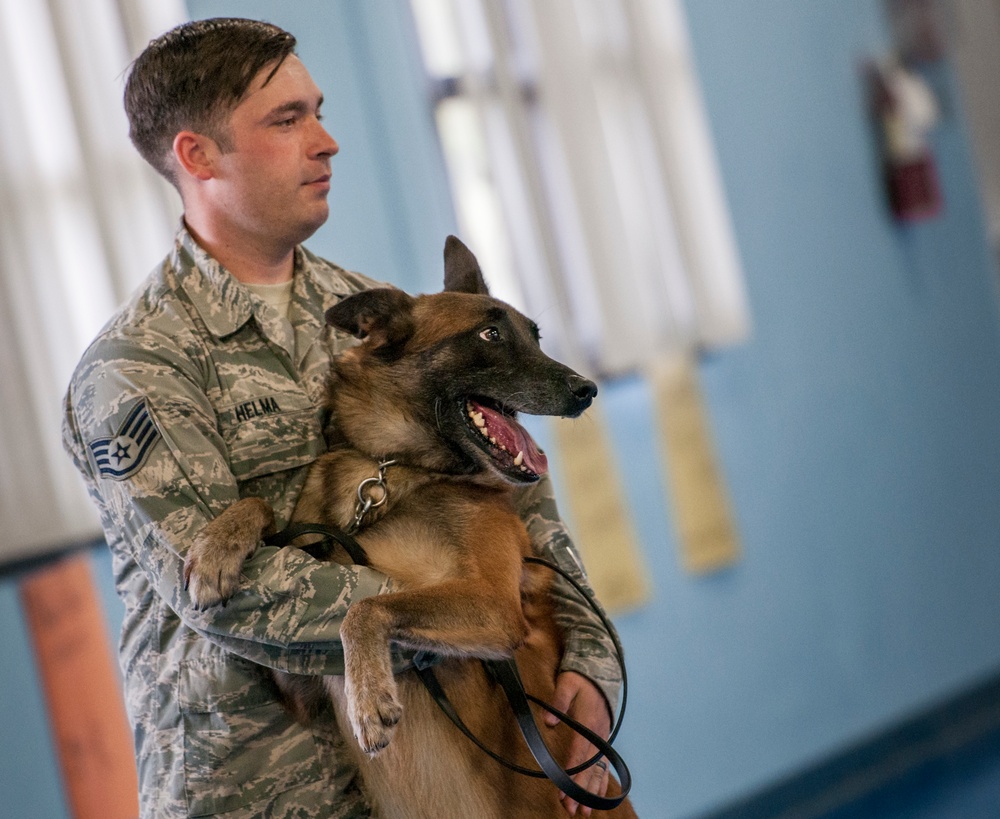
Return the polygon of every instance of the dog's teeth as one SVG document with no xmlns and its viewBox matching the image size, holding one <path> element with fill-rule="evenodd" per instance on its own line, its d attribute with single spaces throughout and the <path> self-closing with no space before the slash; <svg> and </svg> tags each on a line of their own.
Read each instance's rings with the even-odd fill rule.
<svg viewBox="0 0 1000 819">
<path fill-rule="evenodd" d="M 481 428 L 485 427 L 486 423 L 481 413 L 471 415 L 472 419 L 477 427 Z"/>
<path fill-rule="evenodd" d="M 521 466 L 523 462 L 523 452 L 519 451 L 513 462 L 515 466 Z"/>
<path fill-rule="evenodd" d="M 488 438 L 489 437 L 489 433 L 487 429 L 484 424 L 484 426 L 480 426 L 478 427 L 479 431 L 483 436 Z"/>
<path fill-rule="evenodd" d="M 494 437 L 490 437 L 489 440 L 491 444 L 496 445 L 496 438 Z"/>
</svg>

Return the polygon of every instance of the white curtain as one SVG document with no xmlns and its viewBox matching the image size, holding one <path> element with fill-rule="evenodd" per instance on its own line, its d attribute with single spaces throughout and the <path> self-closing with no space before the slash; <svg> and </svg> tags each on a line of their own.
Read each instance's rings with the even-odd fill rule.
<svg viewBox="0 0 1000 819">
<path fill-rule="evenodd" d="M 641 369 L 664 350 L 728 344 L 746 338 L 750 323 L 739 261 L 692 60 L 680 0 L 411 0 L 429 73 L 436 82 L 438 121 L 462 226 L 499 285 L 499 294 L 536 316 L 553 353 L 593 373 L 610 374 Z"/>
<path fill-rule="evenodd" d="M 79 356 L 119 303 L 165 253 L 180 209 L 174 193 L 146 167 L 129 142 L 122 104 L 123 77 L 130 62 L 147 41 L 186 17 L 182 0 L 52 0 L 37 2 L 0 0 L 0 163 L 0 408 L 0 563 L 60 547 L 100 534 L 96 515 L 62 447 L 60 435 L 62 397 Z"/>
</svg>

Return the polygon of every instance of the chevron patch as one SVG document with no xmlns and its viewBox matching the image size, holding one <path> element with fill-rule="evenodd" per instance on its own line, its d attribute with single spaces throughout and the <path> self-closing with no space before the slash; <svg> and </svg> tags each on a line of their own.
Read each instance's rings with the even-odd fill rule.
<svg viewBox="0 0 1000 819">
<path fill-rule="evenodd" d="M 100 477 L 115 480 L 123 480 L 136 473 L 144 463 L 150 451 L 160 435 L 150 414 L 145 399 L 138 402 L 129 412 L 115 436 L 95 440 L 88 444 Z"/>
</svg>

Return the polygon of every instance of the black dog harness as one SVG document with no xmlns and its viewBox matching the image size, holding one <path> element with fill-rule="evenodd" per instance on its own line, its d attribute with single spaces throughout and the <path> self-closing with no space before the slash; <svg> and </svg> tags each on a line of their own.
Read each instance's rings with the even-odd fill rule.
<svg viewBox="0 0 1000 819">
<path fill-rule="evenodd" d="M 523 561 L 545 566 L 565 578 L 583 598 L 600 619 L 615 647 L 623 681 L 621 703 L 617 721 L 607 741 L 564 713 L 526 692 L 514 660 L 481 660 L 487 672 L 502 688 L 525 741 L 541 770 L 516 765 L 488 748 L 469 730 L 448 698 L 432 668 L 443 659 L 430 652 L 420 651 L 414 657 L 412 667 L 437 705 L 453 724 L 480 749 L 503 766 L 526 776 L 549 779 L 567 796 L 582 805 L 599 810 L 610 810 L 622 803 L 631 789 L 631 775 L 624 761 L 611 745 L 621 726 L 627 702 L 627 679 L 622 648 L 613 628 L 590 594 L 570 575 L 555 564 L 538 557 L 526 557 Z M 530 708 L 529 701 L 555 715 L 572 730 L 587 739 L 598 751 L 591 759 L 569 770 L 564 769 L 548 749 Z M 311 534 L 321 535 L 321 539 L 302 548 L 318 559 L 329 560 L 339 544 L 357 565 L 370 565 L 365 551 L 352 534 L 335 528 L 317 524 L 293 524 L 276 534 L 264 539 L 268 546 L 285 547 L 301 536 Z M 572 776 L 600 762 L 606 758 L 618 776 L 622 794 L 614 797 L 600 796 L 584 789 L 573 780 Z"/>
</svg>

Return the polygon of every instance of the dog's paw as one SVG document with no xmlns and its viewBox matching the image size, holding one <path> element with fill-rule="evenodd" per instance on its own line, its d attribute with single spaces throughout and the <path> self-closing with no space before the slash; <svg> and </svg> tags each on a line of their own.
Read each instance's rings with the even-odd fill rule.
<svg viewBox="0 0 1000 819">
<path fill-rule="evenodd" d="M 205 609 L 228 600 L 239 588 L 241 570 L 244 559 L 242 555 L 231 550 L 215 548 L 209 539 L 200 537 L 194 542 L 186 557 L 184 565 L 184 582 L 192 600 L 198 609 Z"/>
<path fill-rule="evenodd" d="M 347 689 L 348 705 L 348 714 L 355 737 L 362 750 L 370 757 L 374 757 L 387 746 L 402 715 L 403 709 L 396 697 L 395 684 L 390 678 L 391 685 L 383 687 L 367 687 L 359 691 Z"/>
<path fill-rule="evenodd" d="M 236 502 L 213 520 L 204 526 L 195 538 L 186 556 L 183 572 L 184 584 L 197 608 L 204 609 L 228 600 L 239 588 L 242 566 L 245 560 L 255 551 L 262 535 L 274 532 L 274 517 L 271 508 L 262 499 L 250 497 Z"/>
<path fill-rule="evenodd" d="M 229 550 L 214 548 L 212 543 L 207 539 L 198 537 L 187 554 L 184 565 L 184 581 L 192 600 L 197 608 L 205 609 L 228 600 L 239 588 L 243 557 Z"/>
</svg>

